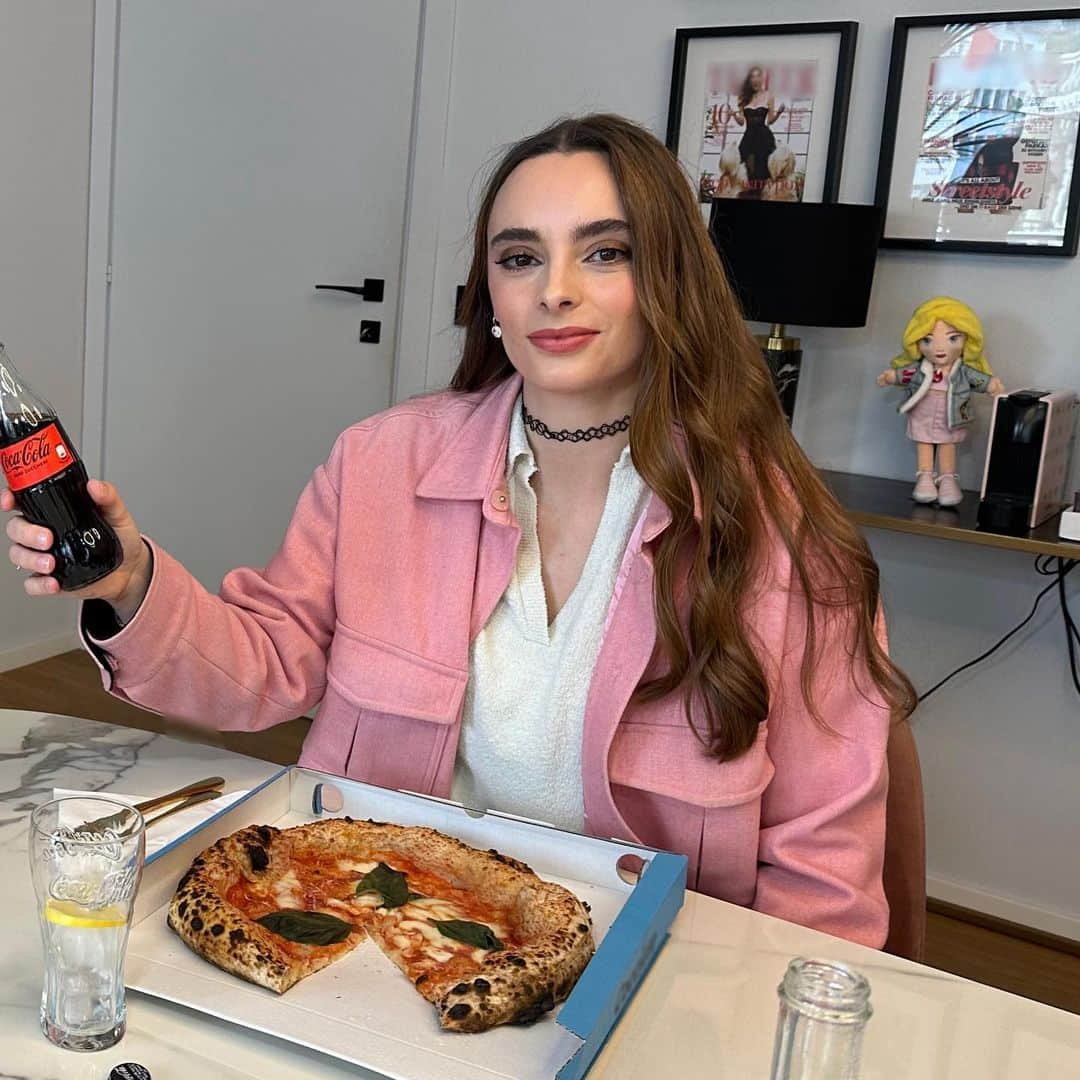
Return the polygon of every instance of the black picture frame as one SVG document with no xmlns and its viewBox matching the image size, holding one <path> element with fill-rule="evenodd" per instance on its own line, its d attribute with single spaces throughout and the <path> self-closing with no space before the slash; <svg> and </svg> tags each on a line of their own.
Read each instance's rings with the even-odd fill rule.
<svg viewBox="0 0 1080 1080">
<path fill-rule="evenodd" d="M 910 96 L 910 81 L 920 77 L 926 93 L 930 93 L 925 67 L 916 77 L 911 45 L 913 35 L 930 27 L 959 32 L 966 28 L 976 30 L 1002 24 L 1023 24 L 1059 20 L 1078 23 L 1077 38 L 1080 42 L 1080 8 L 1004 12 L 908 16 L 895 18 L 875 194 L 875 200 L 885 211 L 882 248 L 1034 256 L 1069 257 L 1077 256 L 1080 226 L 1080 107 L 1075 110 L 1076 139 L 1066 138 L 1063 144 L 1067 149 L 1071 143 L 1072 171 L 1065 181 L 1068 191 L 1059 193 L 1059 217 L 1064 217 L 1059 243 L 1039 243 L 1027 238 L 1002 239 L 993 235 L 1003 230 L 1005 222 L 994 222 L 994 229 L 987 227 L 985 239 L 970 235 L 944 235 L 940 219 L 931 235 L 907 235 L 919 231 L 917 225 L 898 224 L 898 209 L 904 206 L 895 182 L 901 168 L 916 184 L 915 163 L 923 157 L 924 150 L 911 162 L 909 153 L 904 153 L 909 166 L 900 166 L 896 142 L 903 133 L 910 142 L 912 115 L 900 117 L 905 92 Z M 1010 206 L 994 213 L 1024 214 L 1033 212 L 1015 207 Z M 914 189 L 908 203 L 934 202 L 928 198 L 916 199 Z M 922 117 L 919 126 L 920 138 L 929 121 Z M 925 43 L 919 43 L 919 58 L 924 60 Z M 1048 173 L 1053 141 L 1044 168 Z M 967 214 L 978 214 L 978 202 Z M 1017 105 L 1010 110 L 1020 117 Z M 964 231 L 975 232 L 975 224 Z"/>
<path fill-rule="evenodd" d="M 842 161 L 854 65 L 858 23 L 853 21 L 833 21 L 780 24 L 676 28 L 676 33 L 665 145 L 680 157 L 680 148 L 686 141 L 682 126 L 687 62 L 691 47 L 702 39 L 717 39 L 774 37 L 779 38 L 812 35 L 836 35 L 836 71 L 832 87 L 832 97 L 821 193 L 820 198 L 806 200 L 830 203 L 838 201 Z"/>
</svg>

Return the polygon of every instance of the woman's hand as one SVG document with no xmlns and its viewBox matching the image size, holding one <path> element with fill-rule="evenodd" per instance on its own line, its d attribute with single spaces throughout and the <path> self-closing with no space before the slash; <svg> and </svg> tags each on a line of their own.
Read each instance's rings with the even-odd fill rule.
<svg viewBox="0 0 1080 1080">
<path fill-rule="evenodd" d="M 876 381 L 879 386 L 895 385 L 897 381 L 896 371 L 890 367 L 878 375 Z"/>
<path fill-rule="evenodd" d="M 90 480 L 86 488 L 106 521 L 117 533 L 123 552 L 123 561 L 117 569 L 102 579 L 70 594 L 78 599 L 99 598 L 109 602 L 116 610 L 121 622 L 127 622 L 134 614 L 146 593 L 150 581 L 151 557 L 134 521 L 113 485 L 99 480 Z M 18 568 L 31 573 L 24 582 L 24 588 L 29 596 L 55 595 L 60 592 L 59 582 L 51 574 L 55 567 L 55 558 L 49 553 L 54 537 L 48 529 L 32 524 L 16 513 L 7 523 L 6 534 L 13 543 L 9 550 L 9 560 Z M 11 512 L 17 508 L 13 494 L 6 489 L 0 489 L 0 511 Z"/>
<path fill-rule="evenodd" d="M 992 395 L 997 395 L 1005 393 L 1005 387 L 1001 380 L 996 376 L 993 376 L 990 381 L 987 388 L 988 393 Z"/>
</svg>

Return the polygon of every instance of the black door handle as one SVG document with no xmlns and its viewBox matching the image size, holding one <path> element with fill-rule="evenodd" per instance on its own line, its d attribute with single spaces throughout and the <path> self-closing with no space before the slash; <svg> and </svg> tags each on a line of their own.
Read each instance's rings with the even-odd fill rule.
<svg viewBox="0 0 1080 1080">
<path fill-rule="evenodd" d="M 340 291 L 357 295 L 369 302 L 382 302 L 384 297 L 384 279 L 365 278 L 362 286 L 335 285 L 319 284 L 315 286 L 315 290 L 329 290 Z"/>
</svg>

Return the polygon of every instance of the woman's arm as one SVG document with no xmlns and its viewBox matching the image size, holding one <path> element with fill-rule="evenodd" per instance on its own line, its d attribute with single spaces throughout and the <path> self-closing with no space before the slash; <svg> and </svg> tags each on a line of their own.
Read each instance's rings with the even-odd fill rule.
<svg viewBox="0 0 1080 1080">
<path fill-rule="evenodd" d="M 818 629 L 819 660 L 814 669 L 813 694 L 820 716 L 833 732 L 827 731 L 811 716 L 801 693 L 800 672 L 804 649 L 804 603 L 793 587 L 788 600 L 786 642 L 775 683 L 766 745 L 776 773 L 763 794 L 758 853 L 759 867 L 754 909 L 877 948 L 887 939 L 889 916 L 882 883 L 888 780 L 886 754 L 890 713 L 869 676 L 863 657 L 850 658 L 845 628 L 835 617 Z M 884 641 L 884 622 L 878 618 L 878 639 Z"/>
<path fill-rule="evenodd" d="M 259 730 L 300 716 L 321 698 L 325 687 L 325 656 L 334 628 L 334 567 L 338 506 L 340 442 L 328 462 L 316 470 L 300 498 L 281 546 L 264 570 L 240 568 L 226 575 L 218 596 L 210 594 L 182 565 L 150 541 L 154 567 L 146 596 L 132 618 L 118 633 L 111 608 L 102 601 L 86 601 L 81 608 L 80 629 L 83 642 L 103 667 L 104 684 L 114 695 L 143 707 L 219 730 Z"/>
<path fill-rule="evenodd" d="M 768 103 L 767 122 L 770 126 L 785 112 L 785 107 L 783 103 L 777 108 L 774 103 L 774 99 L 770 97 Z"/>
</svg>

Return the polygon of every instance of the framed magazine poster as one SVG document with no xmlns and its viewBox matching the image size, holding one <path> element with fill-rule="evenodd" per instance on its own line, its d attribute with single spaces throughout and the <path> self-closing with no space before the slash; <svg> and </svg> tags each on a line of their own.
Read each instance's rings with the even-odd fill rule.
<svg viewBox="0 0 1080 1080">
<path fill-rule="evenodd" d="M 778 25 L 678 28 L 676 37 L 666 141 L 694 181 L 706 218 L 712 198 L 734 198 L 800 202 L 833 202 L 837 200 L 857 30 L 854 21 Z"/>
<path fill-rule="evenodd" d="M 1015 254 L 1076 256 L 1080 192 L 1075 169 L 1080 132 L 1080 8 L 980 15 L 902 17 L 896 19 L 875 200 L 886 208 L 883 247 Z"/>
</svg>

